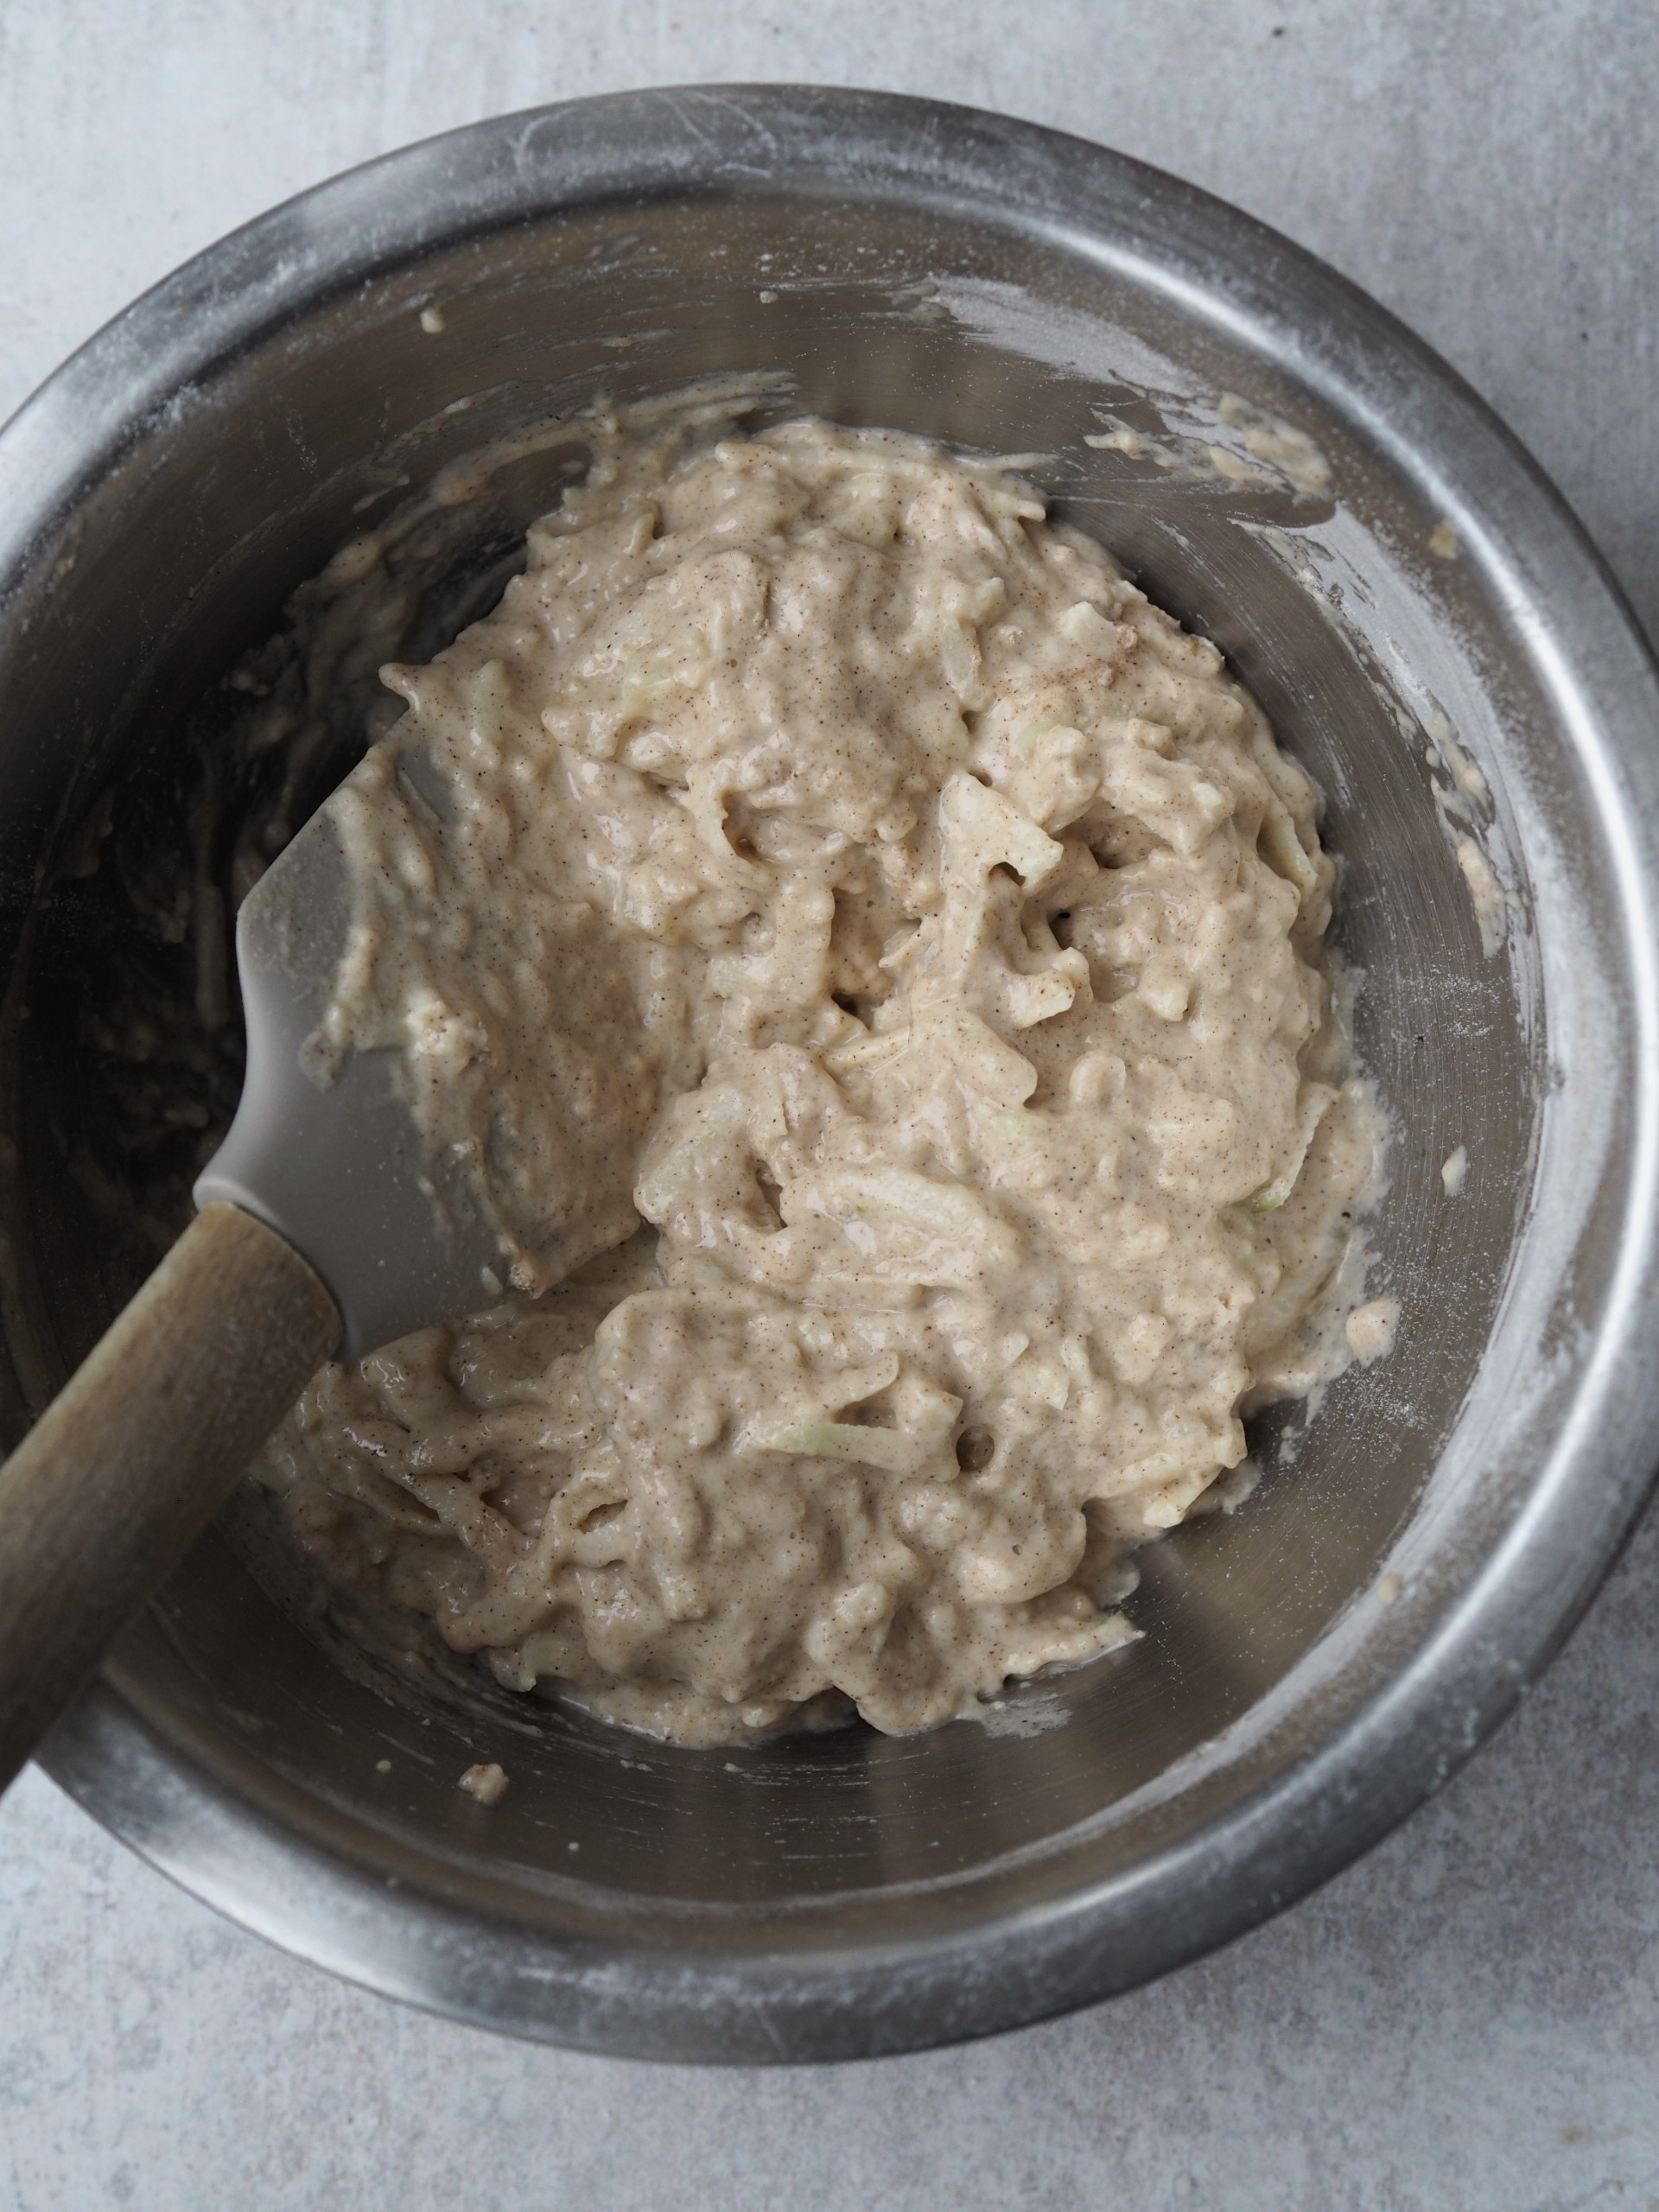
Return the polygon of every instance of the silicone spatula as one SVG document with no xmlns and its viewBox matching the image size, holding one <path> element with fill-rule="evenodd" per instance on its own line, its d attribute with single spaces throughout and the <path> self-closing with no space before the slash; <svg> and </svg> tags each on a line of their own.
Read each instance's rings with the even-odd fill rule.
<svg viewBox="0 0 1659 2212">
<path fill-rule="evenodd" d="M 435 1189 L 427 1149 L 399 1091 L 392 1053 L 353 1053 L 326 1085 L 302 1066 L 302 1048 L 325 1013 L 351 918 L 348 874 L 331 816 L 325 807 L 261 878 L 238 916 L 237 951 L 249 1042 L 245 1090 L 229 1135 L 195 1185 L 196 1219 L 0 1470 L 0 1789 L 7 1784 L 119 1632 L 164 1580 L 319 1365 L 329 1356 L 354 1357 L 416 1328 L 481 1306 L 499 1293 L 498 1240 L 461 1182 Z"/>
</svg>

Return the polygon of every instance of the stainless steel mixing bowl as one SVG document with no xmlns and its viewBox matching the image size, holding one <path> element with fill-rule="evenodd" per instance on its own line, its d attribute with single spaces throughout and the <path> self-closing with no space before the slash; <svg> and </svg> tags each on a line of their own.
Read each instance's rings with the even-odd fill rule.
<svg viewBox="0 0 1659 2212">
<path fill-rule="evenodd" d="M 1398 1122 L 1376 1277 L 1404 1301 L 1397 1351 L 1334 1386 L 1315 1420 L 1266 1425 L 1258 1494 L 1147 1551 L 1133 1649 L 914 1741 L 854 1732 L 738 1752 L 683 1752 L 353 1652 L 232 1524 L 202 1543 L 47 1749 L 48 1768 L 92 1813 L 194 1892 L 292 1949 L 386 1993 L 497 2027 L 616 2052 L 752 2061 L 885 2052 L 1001 2029 L 1122 1990 L 1248 1928 L 1347 1862 L 1438 1786 L 1548 1660 L 1643 1504 L 1656 1459 L 1656 999 L 1659 683 L 1631 619 L 1571 516 L 1503 429 L 1424 346 L 1325 267 L 1202 194 L 1092 146 L 988 115 L 845 92 L 730 89 L 626 95 L 501 119 L 415 148 L 310 193 L 213 249 L 130 308 L 65 367 L 0 436 L 0 868 L 9 969 L 5 1421 L 64 1372 L 146 1265 L 141 1160 L 105 1129 L 114 969 L 167 957 L 185 924 L 168 890 L 193 872 L 177 779 L 232 666 L 339 545 L 455 456 L 605 388 L 626 398 L 720 371 L 788 372 L 798 409 L 1027 453 L 1063 511 L 1105 540 L 1155 596 L 1220 643 L 1327 795 L 1326 835 L 1345 859 L 1339 939 L 1360 970 L 1357 1042 Z M 452 584 L 410 605 L 405 637 L 428 650 L 501 582 L 517 533 L 557 488 L 545 461 L 500 472 L 454 545 Z M 234 1080 L 233 1055 L 183 1024 L 118 1050 L 129 1079 Z M 1485 952 L 1459 839 L 1503 881 L 1503 944 Z M 454 1786 L 474 1758 L 510 1770 L 508 1796 L 486 1809 Z M 1489 787 L 1446 798 L 1465 753 Z M 1452 1198 L 1440 1171 L 1461 1144 L 1469 1174 Z"/>
</svg>

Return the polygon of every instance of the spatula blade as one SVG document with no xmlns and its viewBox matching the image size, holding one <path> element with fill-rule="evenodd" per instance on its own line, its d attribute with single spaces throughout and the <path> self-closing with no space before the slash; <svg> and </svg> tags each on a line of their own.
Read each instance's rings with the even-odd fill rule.
<svg viewBox="0 0 1659 2212">
<path fill-rule="evenodd" d="M 224 1199 L 254 1215 L 292 1243 L 322 1278 L 345 1317 L 340 1357 L 354 1357 L 426 1325 L 480 1309 L 501 1292 L 499 1243 L 460 1177 L 435 1179 L 435 1164 L 397 1087 L 393 1052 L 352 1052 L 327 1084 L 306 1071 L 302 1050 L 326 1015 L 353 912 L 346 860 L 327 808 L 307 825 L 249 893 L 238 917 L 237 949 L 247 1031 L 247 1068 L 241 1103 L 227 1137 L 194 1187 L 197 1206 Z"/>
</svg>

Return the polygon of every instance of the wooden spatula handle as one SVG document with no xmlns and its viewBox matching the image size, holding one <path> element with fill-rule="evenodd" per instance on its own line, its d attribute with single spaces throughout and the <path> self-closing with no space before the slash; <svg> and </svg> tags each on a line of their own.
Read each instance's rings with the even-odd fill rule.
<svg viewBox="0 0 1659 2212">
<path fill-rule="evenodd" d="M 230 1491 L 234 1480 L 340 1339 L 341 1318 L 324 1285 L 290 1245 L 238 1208 L 215 1203 L 201 1212 L 0 1471 L 0 1789 L 9 1783 L 54 1719 L 91 1675 L 104 1651 L 175 1566 Z"/>
</svg>

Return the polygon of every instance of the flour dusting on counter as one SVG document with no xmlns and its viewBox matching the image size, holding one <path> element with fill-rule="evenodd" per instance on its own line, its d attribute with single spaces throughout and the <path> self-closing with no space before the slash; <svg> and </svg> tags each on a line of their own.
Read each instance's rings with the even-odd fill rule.
<svg viewBox="0 0 1659 2212">
<path fill-rule="evenodd" d="M 530 535 L 529 563 L 497 610 L 425 667 L 387 670 L 409 709 L 330 803 L 356 885 L 352 944 L 313 1057 L 322 1077 L 350 1051 L 393 1049 L 428 1141 L 467 1165 L 499 1232 L 513 1292 L 488 1311 L 320 1375 L 260 1461 L 305 1544 L 338 1580 L 417 1609 L 518 1690 L 547 1681 L 627 1724 L 685 1742 L 732 1740 L 855 1707 L 887 1731 L 934 1726 L 1020 1679 L 1124 1643 L 1132 1547 L 1181 1521 L 1246 1453 L 1241 1414 L 1385 1351 L 1393 1319 L 1361 1298 L 1357 1222 L 1376 1190 L 1381 1116 L 1356 1077 L 1320 957 L 1332 884 L 1310 785 L 1209 645 L 1180 631 L 1012 471 L 899 435 L 804 423 L 725 438 L 661 407 L 586 418 L 591 473 Z"/>
</svg>

